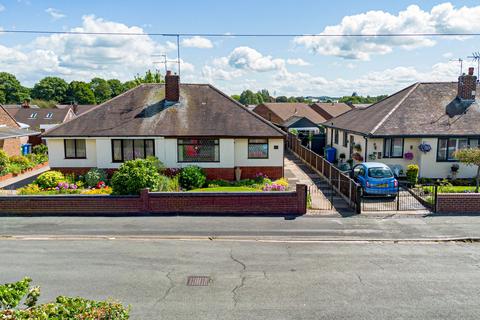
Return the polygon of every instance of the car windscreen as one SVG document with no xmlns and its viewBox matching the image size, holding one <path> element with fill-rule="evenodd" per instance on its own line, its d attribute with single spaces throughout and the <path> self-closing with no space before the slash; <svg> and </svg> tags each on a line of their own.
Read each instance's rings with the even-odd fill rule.
<svg viewBox="0 0 480 320">
<path fill-rule="evenodd" d="M 368 173 L 369 177 L 376 178 L 389 178 L 393 177 L 393 173 L 392 172 L 389 168 L 381 167 L 374 167 L 368 169 Z"/>
</svg>

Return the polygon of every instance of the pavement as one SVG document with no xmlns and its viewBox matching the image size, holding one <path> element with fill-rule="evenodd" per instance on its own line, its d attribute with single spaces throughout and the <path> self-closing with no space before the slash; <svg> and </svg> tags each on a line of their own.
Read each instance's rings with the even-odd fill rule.
<svg viewBox="0 0 480 320">
<path fill-rule="evenodd" d="M 370 217 L 361 215 L 347 218 L 313 217 L 305 216 L 293 219 L 278 217 L 252 217 L 178 216 L 164 217 L 160 216 L 120 217 L 0 217 L 0 239 L 107 239 L 111 238 L 122 239 L 147 239 L 170 240 L 174 239 L 272 241 L 397 241 L 448 241 L 453 239 L 474 240 L 480 239 L 480 216 L 434 216 L 423 218 L 399 216 Z"/>
</svg>

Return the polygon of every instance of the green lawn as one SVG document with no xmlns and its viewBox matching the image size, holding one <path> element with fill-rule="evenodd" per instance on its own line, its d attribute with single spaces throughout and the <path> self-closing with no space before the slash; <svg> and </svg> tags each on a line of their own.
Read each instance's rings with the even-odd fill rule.
<svg viewBox="0 0 480 320">
<path fill-rule="evenodd" d="M 195 189 L 188 191 L 191 192 L 258 192 L 263 190 L 242 186 L 237 186 L 239 187 L 232 186 L 234 187 L 221 187 L 203 188 Z"/>
</svg>

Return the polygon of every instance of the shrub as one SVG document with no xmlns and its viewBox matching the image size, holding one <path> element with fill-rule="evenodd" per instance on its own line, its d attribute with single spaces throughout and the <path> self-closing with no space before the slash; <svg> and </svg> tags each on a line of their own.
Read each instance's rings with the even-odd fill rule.
<svg viewBox="0 0 480 320">
<path fill-rule="evenodd" d="M 41 144 L 34 146 L 32 149 L 33 154 L 46 155 L 48 154 L 48 148 L 47 146 L 43 144 Z"/>
<path fill-rule="evenodd" d="M 148 156 L 146 159 L 146 160 L 151 162 L 155 167 L 159 173 L 163 173 L 161 172 L 165 171 L 165 166 L 157 157 L 153 156 Z"/>
<path fill-rule="evenodd" d="M 28 185 L 27 185 L 22 188 L 17 189 L 17 194 L 24 195 L 32 195 L 41 193 L 42 191 L 38 185 L 33 183 Z"/>
<path fill-rule="evenodd" d="M 407 166 L 406 176 L 408 181 L 413 185 L 416 185 L 418 182 L 418 178 L 419 166 L 414 164 L 411 164 Z"/>
<path fill-rule="evenodd" d="M 119 170 L 115 172 L 111 180 L 111 184 L 114 194 L 120 194 L 124 195 L 133 194 L 139 194 L 141 189 L 149 188 L 153 191 L 158 190 L 159 180 L 159 174 L 156 168 L 152 163 L 153 162 L 143 159 L 138 159 L 127 161 L 120 166 Z"/>
<path fill-rule="evenodd" d="M 129 309 L 117 302 L 113 301 L 95 301 L 77 297 L 74 298 L 61 296 L 57 297 L 55 301 L 37 306 L 36 304 L 40 295 L 40 287 L 30 287 L 31 278 L 26 278 L 15 283 L 0 285 L 0 319 L 7 319 L 28 320 L 39 319 L 93 319 L 100 320 L 115 319 L 122 320 L 129 319 Z M 27 309 L 16 309 L 23 298 Z"/>
<path fill-rule="evenodd" d="M 61 172 L 51 170 L 53 171 L 48 171 L 39 175 L 35 181 L 35 183 L 42 189 L 55 188 L 57 185 L 65 179 L 63 174 Z"/>
<path fill-rule="evenodd" d="M 203 187 L 206 181 L 206 176 L 202 168 L 195 166 L 189 166 L 182 169 L 179 175 L 179 182 L 181 187 L 188 190 L 195 189 Z"/>
<path fill-rule="evenodd" d="M 15 163 L 19 165 L 23 170 L 33 168 L 35 164 L 28 158 L 24 156 L 20 155 L 14 155 L 9 158 L 10 163 Z"/>
<path fill-rule="evenodd" d="M 22 166 L 20 164 L 16 163 L 12 163 L 10 162 L 7 166 L 6 170 L 11 173 L 15 175 L 17 175 L 21 173 L 22 171 Z"/>
<path fill-rule="evenodd" d="M 6 171 L 7 167 L 9 163 L 9 158 L 5 151 L 0 149 L 0 172 L 2 172 Z"/>
<path fill-rule="evenodd" d="M 282 178 L 275 180 L 273 183 L 277 185 L 281 185 L 284 186 L 285 189 L 287 189 L 289 184 L 288 183 L 287 179 L 283 178 Z"/>
<path fill-rule="evenodd" d="M 85 183 L 88 187 L 94 187 L 101 181 L 106 181 L 107 179 L 107 174 L 105 170 L 100 169 L 96 168 L 92 168 L 86 173 L 84 177 Z"/>
</svg>

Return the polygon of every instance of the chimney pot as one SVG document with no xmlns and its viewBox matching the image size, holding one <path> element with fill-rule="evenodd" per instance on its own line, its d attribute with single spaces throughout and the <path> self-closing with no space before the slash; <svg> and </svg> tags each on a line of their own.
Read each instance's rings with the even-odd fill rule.
<svg viewBox="0 0 480 320">
<path fill-rule="evenodd" d="M 178 102 L 180 97 L 180 80 L 178 75 L 172 75 L 171 71 L 167 71 L 165 78 L 165 100 L 172 102 Z"/>
<path fill-rule="evenodd" d="M 467 100 L 475 100 L 476 89 L 477 83 L 477 77 L 473 75 L 474 73 L 474 69 L 475 68 L 471 67 L 468 70 L 468 75 L 462 74 L 458 79 L 458 91 L 457 95 L 460 99 Z"/>
</svg>

